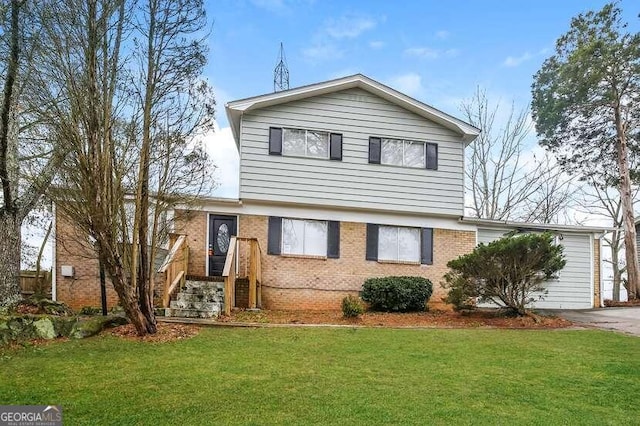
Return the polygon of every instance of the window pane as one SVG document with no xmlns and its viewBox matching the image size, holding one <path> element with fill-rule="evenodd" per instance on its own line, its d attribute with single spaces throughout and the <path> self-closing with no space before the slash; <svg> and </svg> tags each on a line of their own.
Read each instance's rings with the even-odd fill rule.
<svg viewBox="0 0 640 426">
<path fill-rule="evenodd" d="M 282 254 L 304 254 L 304 221 L 288 219 L 282 219 Z"/>
<path fill-rule="evenodd" d="M 398 140 L 390 139 L 382 139 L 381 156 L 381 164 L 402 165 L 403 163 L 403 147 L 402 141 Z"/>
<path fill-rule="evenodd" d="M 282 145 L 283 154 L 288 155 L 294 155 L 305 156 L 305 130 L 291 129 L 283 129 L 283 147 Z"/>
<path fill-rule="evenodd" d="M 404 165 L 410 167 L 418 167 L 422 168 L 425 167 L 425 144 L 422 142 L 409 141 L 405 141 L 404 152 Z"/>
<path fill-rule="evenodd" d="M 420 262 L 420 230 L 415 228 L 398 228 L 398 260 Z"/>
<path fill-rule="evenodd" d="M 379 229 L 378 252 L 378 259 L 383 260 L 398 260 L 398 228 L 385 226 L 380 226 Z"/>
<path fill-rule="evenodd" d="M 305 221 L 305 231 L 304 254 L 308 255 L 327 256 L 327 222 L 319 221 Z"/>
<path fill-rule="evenodd" d="M 329 136 L 328 133 L 324 132 L 307 131 L 307 156 L 312 157 L 328 158 L 329 154 L 328 140 Z"/>
</svg>

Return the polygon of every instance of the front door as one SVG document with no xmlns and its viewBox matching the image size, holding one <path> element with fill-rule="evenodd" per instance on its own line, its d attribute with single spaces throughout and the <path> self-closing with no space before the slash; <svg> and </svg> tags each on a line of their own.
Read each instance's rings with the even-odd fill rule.
<svg viewBox="0 0 640 426">
<path fill-rule="evenodd" d="M 237 218 L 233 216 L 210 215 L 209 220 L 209 239 L 208 256 L 209 268 L 208 270 L 209 276 L 221 276 L 223 272 L 224 266 L 226 259 L 226 255 L 230 247 L 230 243 L 231 237 L 237 235 Z"/>
</svg>

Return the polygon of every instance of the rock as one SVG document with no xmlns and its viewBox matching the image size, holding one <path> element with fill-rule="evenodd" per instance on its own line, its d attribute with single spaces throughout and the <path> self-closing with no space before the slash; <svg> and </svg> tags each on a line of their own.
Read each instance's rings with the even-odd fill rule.
<svg viewBox="0 0 640 426">
<path fill-rule="evenodd" d="M 58 336 L 55 330 L 53 323 L 50 318 L 45 317 L 38 320 L 33 323 L 33 327 L 35 328 L 35 332 L 38 337 L 46 339 L 53 339 Z"/>
<path fill-rule="evenodd" d="M 128 320 L 124 317 L 120 316 L 107 316 L 105 317 L 95 317 L 82 321 L 77 322 L 73 327 L 70 333 L 69 337 L 78 339 L 80 338 L 84 338 L 96 335 L 104 329 L 121 325 L 127 324 Z"/>
</svg>

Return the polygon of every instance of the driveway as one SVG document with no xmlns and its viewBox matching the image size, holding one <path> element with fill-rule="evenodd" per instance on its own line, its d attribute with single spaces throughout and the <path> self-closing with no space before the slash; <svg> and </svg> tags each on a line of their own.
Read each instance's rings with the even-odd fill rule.
<svg viewBox="0 0 640 426">
<path fill-rule="evenodd" d="M 640 336 L 640 307 L 625 307 L 623 308 L 606 308 L 583 310 L 549 310 L 548 312 L 574 322 L 606 330 L 616 331 L 637 336 Z"/>
</svg>

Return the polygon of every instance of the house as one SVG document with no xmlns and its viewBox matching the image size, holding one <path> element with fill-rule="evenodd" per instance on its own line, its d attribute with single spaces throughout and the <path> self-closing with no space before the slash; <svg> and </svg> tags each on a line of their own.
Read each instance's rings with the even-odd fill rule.
<svg viewBox="0 0 640 426">
<path fill-rule="evenodd" d="M 227 103 L 227 115 L 240 156 L 240 183 L 239 200 L 202 198 L 198 206 L 176 207 L 172 251 L 162 269 L 166 276 L 163 303 L 168 306 L 176 291 L 185 288 L 185 278 L 225 276 L 225 283 L 217 286 L 227 310 L 234 306 L 262 307 L 270 309 L 338 309 L 345 295 L 358 293 L 365 278 L 393 275 L 420 275 L 434 282 L 433 304 L 439 304 L 444 293 L 440 285 L 448 261 L 471 251 L 478 242 L 487 242 L 515 229 L 527 230 L 545 229 L 557 233 L 567 247 L 567 265 L 560 279 L 550 284 L 548 297 L 540 307 L 587 308 L 600 305 L 600 229 L 533 225 L 464 219 L 464 149 L 481 130 L 358 73 L 351 76 Z M 82 248 L 57 243 L 55 289 L 58 298 L 74 306 L 99 304 L 96 264 L 80 261 Z M 56 228 L 58 241 L 69 231 L 70 225 L 59 219 Z"/>
</svg>

